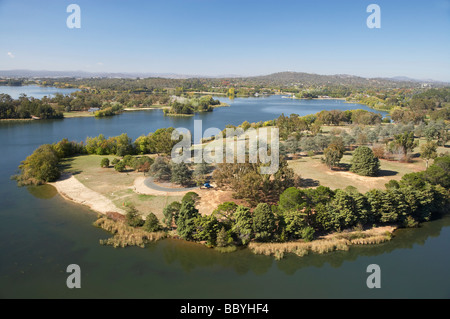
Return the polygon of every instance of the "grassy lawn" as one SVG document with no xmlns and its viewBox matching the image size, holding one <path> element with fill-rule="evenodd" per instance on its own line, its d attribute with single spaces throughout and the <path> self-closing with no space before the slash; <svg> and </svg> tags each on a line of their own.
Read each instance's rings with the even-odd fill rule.
<svg viewBox="0 0 450 319">
<path fill-rule="evenodd" d="M 64 118 L 82 117 L 94 117 L 94 112 L 82 111 L 75 111 L 73 112 L 63 112 Z"/>
<path fill-rule="evenodd" d="M 111 162 L 116 156 L 83 155 L 63 160 L 63 166 L 66 172 L 70 172 L 83 184 L 87 187 L 101 194 L 110 199 L 118 208 L 123 208 L 126 203 L 132 203 L 141 214 L 146 215 L 151 211 L 159 218 L 163 217 L 162 212 L 164 207 L 169 203 L 181 200 L 182 196 L 178 195 L 162 196 L 158 196 L 138 194 L 133 191 L 133 183 L 136 178 L 144 174 L 131 171 L 127 171 L 120 173 L 115 171 L 113 167 L 105 168 L 100 168 L 100 162 L 102 158 L 107 157 Z"/>
<path fill-rule="evenodd" d="M 392 179 L 401 180 L 402 176 L 408 173 L 425 170 L 425 163 L 420 159 L 415 158 L 412 163 L 402 163 L 393 161 L 381 160 L 380 163 L 381 174 L 377 177 L 366 177 L 355 174 L 347 170 L 338 171 L 329 169 L 326 165 L 321 162 L 322 155 L 317 155 L 312 157 L 303 157 L 289 161 L 289 166 L 293 169 L 295 173 L 300 175 L 305 181 L 307 186 L 314 186 L 321 185 L 329 187 L 332 189 L 342 189 L 348 186 L 353 186 L 363 193 L 375 188 L 378 189 L 384 189 L 387 182 Z M 346 152 L 341 162 L 345 166 L 349 167 L 351 162 L 352 155 L 350 152 Z"/>
</svg>

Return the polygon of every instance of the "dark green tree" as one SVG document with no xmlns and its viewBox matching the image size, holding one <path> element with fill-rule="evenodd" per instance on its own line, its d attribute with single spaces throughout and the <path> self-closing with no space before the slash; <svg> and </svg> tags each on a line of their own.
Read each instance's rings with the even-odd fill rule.
<svg viewBox="0 0 450 319">
<path fill-rule="evenodd" d="M 252 225 L 255 239 L 262 242 L 271 240 L 275 231 L 276 223 L 275 216 L 271 209 L 269 205 L 265 203 L 260 203 L 255 207 L 253 214 L 253 220 Z"/>
<path fill-rule="evenodd" d="M 378 158 L 374 156 L 373 151 L 369 147 L 365 146 L 359 146 L 355 151 L 351 160 L 352 164 L 350 170 L 351 171 L 359 175 L 366 176 L 375 176 L 379 174 L 380 164 Z"/>
<path fill-rule="evenodd" d="M 187 164 L 183 162 L 179 162 L 181 163 L 172 163 L 171 168 L 171 182 L 185 186 L 189 185 L 191 183 L 192 179 L 192 172 L 189 168 Z"/>
<path fill-rule="evenodd" d="M 167 205 L 163 210 L 163 215 L 164 215 L 163 219 L 163 223 L 170 229 L 172 228 L 176 220 L 181 207 L 181 203 L 176 201 L 175 201 Z"/>
<path fill-rule="evenodd" d="M 161 226 L 158 219 L 154 213 L 150 212 L 146 217 L 146 219 L 143 225 L 143 229 L 149 232 L 155 232 L 161 230 Z"/>
<path fill-rule="evenodd" d="M 180 209 L 176 218 L 177 234 L 182 238 L 186 240 L 192 240 L 196 230 L 196 226 L 195 219 L 201 216 L 191 201 L 187 201 L 182 203 Z"/>
<path fill-rule="evenodd" d="M 144 221 L 139 213 L 135 207 L 131 205 L 129 205 L 127 209 L 127 212 L 125 216 L 127 224 L 132 227 L 140 227 L 144 225 Z"/>
<path fill-rule="evenodd" d="M 154 162 L 150 167 L 150 172 L 154 177 L 156 180 L 165 181 L 169 181 L 171 178 L 172 173 L 171 171 L 171 167 L 163 157 L 157 157 Z"/>
<path fill-rule="evenodd" d="M 200 216 L 195 219 L 195 225 L 196 231 L 195 229 L 194 239 L 200 241 L 206 241 L 207 245 L 212 246 L 216 246 L 217 235 L 220 229 L 220 225 L 217 219 L 212 215 L 207 215 L 205 216 Z"/>
<path fill-rule="evenodd" d="M 239 205 L 236 210 L 234 214 L 235 222 L 233 225 L 232 230 L 236 235 L 239 241 L 244 245 L 248 244 L 252 238 L 253 231 L 252 226 L 252 216 L 249 209 L 245 206 Z"/>
</svg>

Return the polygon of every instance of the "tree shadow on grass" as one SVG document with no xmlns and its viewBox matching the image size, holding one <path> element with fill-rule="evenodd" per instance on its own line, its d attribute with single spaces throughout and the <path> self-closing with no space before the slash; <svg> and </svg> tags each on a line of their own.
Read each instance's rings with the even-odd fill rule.
<svg viewBox="0 0 450 319">
<path fill-rule="evenodd" d="M 305 188 L 312 187 L 316 187 L 320 185 L 320 182 L 317 180 L 316 180 L 309 178 L 305 178 L 307 179 L 302 178 L 301 181 L 301 186 Z"/>
<path fill-rule="evenodd" d="M 81 170 L 76 170 L 71 167 L 71 163 L 73 162 L 73 158 L 66 158 L 61 161 L 60 162 L 58 165 L 59 170 L 63 173 L 60 179 L 63 179 L 68 178 L 67 174 L 63 174 L 65 173 L 69 173 L 72 175 L 76 175 L 81 173 Z"/>
<path fill-rule="evenodd" d="M 334 171 L 349 171 L 351 166 L 351 164 L 343 163 L 339 163 L 338 166 L 334 167 L 333 168 Z"/>
<path fill-rule="evenodd" d="M 377 177 L 381 177 L 392 176 L 398 175 L 398 172 L 397 171 L 387 170 L 380 170 L 377 176 Z"/>
</svg>

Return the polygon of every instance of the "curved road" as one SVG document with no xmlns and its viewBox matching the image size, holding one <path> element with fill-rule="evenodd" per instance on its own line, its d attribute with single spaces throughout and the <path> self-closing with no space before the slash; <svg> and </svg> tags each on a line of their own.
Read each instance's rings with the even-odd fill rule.
<svg viewBox="0 0 450 319">
<path fill-rule="evenodd" d="M 153 182 L 154 178 L 153 177 L 149 177 L 144 180 L 144 185 L 151 189 L 158 191 L 167 192 L 182 192 L 194 190 L 199 188 L 200 187 L 181 188 L 169 188 L 163 187 L 158 185 Z"/>
</svg>

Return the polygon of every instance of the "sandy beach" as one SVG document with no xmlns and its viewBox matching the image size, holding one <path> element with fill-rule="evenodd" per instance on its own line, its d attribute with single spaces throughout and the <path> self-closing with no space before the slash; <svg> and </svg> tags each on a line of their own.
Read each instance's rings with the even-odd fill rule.
<svg viewBox="0 0 450 319">
<path fill-rule="evenodd" d="M 50 183 L 49 184 L 54 186 L 63 197 L 77 203 L 87 206 L 93 210 L 100 213 L 105 214 L 108 212 L 114 212 L 122 214 L 126 214 L 125 211 L 115 206 L 111 200 L 100 194 L 90 189 L 85 186 L 80 182 L 72 175 L 67 173 L 62 175 L 58 181 Z"/>
</svg>

